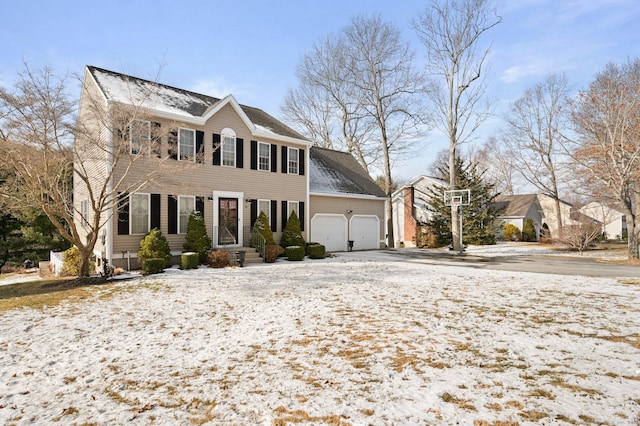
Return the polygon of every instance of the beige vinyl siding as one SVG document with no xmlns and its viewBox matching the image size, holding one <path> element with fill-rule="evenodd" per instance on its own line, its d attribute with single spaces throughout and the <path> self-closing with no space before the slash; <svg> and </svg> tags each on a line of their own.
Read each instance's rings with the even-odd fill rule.
<svg viewBox="0 0 640 426">
<path fill-rule="evenodd" d="M 101 141 L 97 144 L 95 140 L 87 140 L 79 134 L 75 142 L 76 158 L 82 160 L 83 167 L 87 170 L 83 174 L 89 175 L 89 184 L 94 193 L 99 193 L 104 184 L 107 173 L 106 156 L 103 149 L 108 144 L 108 137 L 106 129 L 100 123 L 96 121 L 91 110 L 91 98 L 100 99 L 101 95 L 99 89 L 92 83 L 93 79 L 84 79 L 88 83 L 83 89 L 80 102 L 86 107 L 80 109 L 81 114 L 77 120 L 85 125 L 91 136 Z M 85 241 L 88 229 L 83 227 L 80 215 L 82 200 L 89 200 L 89 191 L 85 182 L 79 178 L 78 174 L 74 172 L 74 222 L 77 227 L 80 238 Z M 87 218 L 90 224 L 94 217 L 94 212 L 89 201 Z M 103 247 L 99 238 L 93 252 L 99 253 Z M 103 213 L 102 223 L 106 220 L 107 213 Z"/>
<path fill-rule="evenodd" d="M 385 210 L 385 200 L 379 199 L 354 198 L 338 196 L 310 195 L 310 206 L 308 213 L 309 222 L 315 214 L 341 214 L 348 218 L 347 210 L 351 210 L 353 215 L 374 215 L 378 217 L 380 221 L 380 235 L 385 236 L 385 222 L 384 218 Z"/>
<path fill-rule="evenodd" d="M 308 146 L 283 143 L 275 139 L 254 137 L 232 106 L 226 105 L 207 122 L 205 126 L 199 127 L 188 124 L 155 120 L 161 123 L 162 142 L 161 147 L 162 160 L 141 158 L 137 163 L 124 183 L 131 183 L 144 177 L 152 167 L 162 167 L 162 177 L 146 187 L 141 192 L 161 194 L 161 230 L 168 240 L 172 251 L 181 252 L 184 241 L 184 235 L 168 234 L 168 195 L 190 195 L 203 197 L 205 201 L 205 221 L 209 236 L 213 238 L 214 224 L 214 201 L 210 200 L 214 191 L 222 191 L 244 193 L 244 200 L 239 206 L 243 212 L 244 245 L 248 245 L 250 236 L 250 204 L 246 199 L 261 199 L 276 200 L 278 207 L 276 214 L 278 224 L 275 239 L 279 241 L 282 227 L 281 220 L 281 201 L 306 201 L 308 167 L 305 163 L 305 175 L 281 174 L 281 145 L 305 149 L 305 155 L 308 159 Z M 179 126 L 204 131 L 204 163 L 183 162 L 166 158 L 168 154 L 168 130 L 176 130 Z M 243 138 L 243 168 L 213 165 L 213 133 L 220 134 L 223 128 L 231 128 L 236 134 L 236 138 Z M 251 170 L 251 140 L 277 144 L 277 172 Z M 124 251 L 137 252 L 142 237 L 138 235 L 117 235 L 117 224 L 114 220 L 114 256 L 118 257 Z M 116 175 L 124 173 L 127 163 L 118 164 Z"/>
</svg>

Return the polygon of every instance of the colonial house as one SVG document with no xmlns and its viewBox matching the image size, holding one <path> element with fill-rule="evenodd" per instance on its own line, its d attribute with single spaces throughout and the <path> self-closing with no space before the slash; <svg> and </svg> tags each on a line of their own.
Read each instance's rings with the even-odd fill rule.
<svg viewBox="0 0 640 426">
<path fill-rule="evenodd" d="M 107 149 L 98 150 L 89 139 L 77 138 L 76 147 L 84 152 L 95 150 L 97 155 L 83 157 L 83 167 L 92 170 L 90 183 L 74 177 L 74 202 L 79 213 L 76 222 L 83 224 L 90 212 L 86 205 L 93 189 L 101 182 L 128 189 L 118 192 L 119 202 L 117 211 L 108 212 L 95 253 L 98 258 L 104 257 L 117 266 L 125 266 L 129 261 L 135 265 L 140 242 L 150 229 L 159 228 L 167 238 L 174 257 L 182 252 L 188 218 L 193 210 L 201 212 L 214 247 L 245 247 L 250 245 L 252 227 L 259 213 L 265 212 L 277 242 L 291 212 L 295 211 L 299 217 L 304 238 L 326 243 L 328 250 L 346 250 L 352 240 L 354 249 L 379 248 L 384 220 L 384 200 L 373 187 L 375 183 L 349 154 L 313 148 L 308 140 L 263 110 L 239 104 L 232 95 L 219 99 L 88 65 L 85 72 L 79 120 L 103 140 Z M 122 131 L 110 124 L 119 118 L 115 108 L 125 106 L 136 113 Z M 127 154 L 138 161 L 113 162 L 117 140 L 126 142 Z M 108 121 L 103 122 L 89 111 L 97 98 L 107 112 Z M 154 172 L 160 175 L 138 186 L 130 182 L 144 182 L 144 176 Z M 140 158 L 145 145 L 154 146 L 146 151 L 147 158 Z"/>
<path fill-rule="evenodd" d="M 427 176 L 420 176 L 408 184 L 398 189 L 392 194 L 393 224 L 394 235 L 397 247 L 416 247 L 415 240 L 417 225 L 426 223 L 430 218 L 430 214 L 427 208 L 429 202 L 430 190 L 435 187 L 448 187 L 448 183 L 436 178 Z"/>
</svg>

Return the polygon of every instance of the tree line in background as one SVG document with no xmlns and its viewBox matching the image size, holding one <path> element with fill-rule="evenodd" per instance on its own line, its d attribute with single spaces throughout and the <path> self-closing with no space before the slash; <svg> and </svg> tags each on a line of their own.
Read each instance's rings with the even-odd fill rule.
<svg viewBox="0 0 640 426">
<path fill-rule="evenodd" d="M 430 0 L 411 22 L 423 45 L 426 61 L 419 66 L 409 45 L 403 41 L 397 27 L 378 16 L 353 18 L 349 26 L 312 46 L 297 68 L 298 86 L 288 91 L 282 110 L 286 119 L 316 145 L 350 151 L 367 171 L 373 165 L 383 171 L 382 186 L 389 198 L 396 186 L 392 174 L 395 163 L 421 148 L 427 132 L 435 127 L 448 137 L 446 180 L 452 190 L 469 183 L 458 180 L 461 145 L 471 140 L 491 110 L 485 100 L 485 70 L 489 51 L 480 42 L 501 20 L 485 0 Z M 132 192 L 148 186 L 161 174 L 170 173 L 162 158 L 152 158 L 158 165 L 143 179 L 113 182 L 107 175 L 98 188 L 85 164 L 98 155 L 124 167 L 150 155 L 119 149 L 129 141 L 123 136 L 133 121 L 145 118 L 142 108 L 108 109 L 94 98 L 83 99 L 92 104 L 86 122 L 105 125 L 113 140 L 77 124 L 77 100 L 69 97 L 67 79 L 56 76 L 47 68 L 35 73 L 27 67 L 13 88 L 0 88 L 0 142 L 1 158 L 0 205 L 8 215 L 2 242 L 7 261 L 19 262 L 30 250 L 28 240 L 53 249 L 59 240 L 78 247 L 81 260 L 80 275 L 88 273 L 88 263 L 102 228 L 117 205 L 117 192 Z M 576 98 L 569 97 L 567 76 L 553 73 L 521 96 L 505 119 L 505 130 L 468 153 L 471 166 L 493 194 L 514 192 L 520 177 L 542 192 L 559 202 L 562 190 L 571 184 L 574 192 L 621 208 L 627 217 L 629 258 L 638 258 L 640 182 L 640 59 L 631 59 L 623 64 L 608 64 Z M 87 182 L 89 205 L 82 207 L 72 199 L 72 178 Z M 393 213 L 389 202 L 386 210 L 389 246 L 393 246 Z M 451 207 L 449 214 L 454 246 L 456 241 L 458 210 Z M 83 138 L 92 149 L 83 151 L 74 141 Z M 83 208 L 87 208 L 85 224 L 75 220 Z M 11 240 L 22 240 L 23 249 L 15 249 Z M 38 227 L 36 218 L 49 223 L 46 228 Z M 50 241 L 30 237 L 38 233 Z"/>
</svg>

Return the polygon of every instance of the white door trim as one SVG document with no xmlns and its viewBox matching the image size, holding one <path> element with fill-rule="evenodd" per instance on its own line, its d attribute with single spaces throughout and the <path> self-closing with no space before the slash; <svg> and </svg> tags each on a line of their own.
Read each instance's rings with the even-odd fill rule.
<svg viewBox="0 0 640 426">
<path fill-rule="evenodd" d="M 242 247 L 244 240 L 244 198 L 244 192 L 218 191 L 213 190 L 213 247 L 221 247 L 217 244 L 218 238 L 217 232 L 219 224 L 219 198 L 238 198 L 238 235 L 237 244 L 232 247 Z"/>
</svg>

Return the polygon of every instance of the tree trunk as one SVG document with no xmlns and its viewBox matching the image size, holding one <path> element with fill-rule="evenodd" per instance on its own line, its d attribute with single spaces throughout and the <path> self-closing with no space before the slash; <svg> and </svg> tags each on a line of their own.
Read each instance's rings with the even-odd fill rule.
<svg viewBox="0 0 640 426">
<path fill-rule="evenodd" d="M 91 274 L 91 262 L 92 250 L 85 247 L 79 247 L 78 250 L 79 259 L 78 272 L 78 277 L 82 278 L 85 277 L 89 277 Z"/>
<path fill-rule="evenodd" d="M 554 198 L 556 211 L 557 229 L 558 227 L 557 232 L 556 238 L 562 238 L 562 237 L 563 231 L 562 233 L 563 225 L 561 207 L 560 198 L 559 200 L 557 189 L 556 190 Z"/>
<path fill-rule="evenodd" d="M 628 245 L 628 259 L 639 259 L 640 257 L 639 249 L 640 229 L 640 224 L 638 224 L 638 214 L 636 214 L 639 208 L 640 204 L 640 193 L 636 194 L 635 211 L 631 211 L 632 207 L 626 212 L 627 216 L 627 223 Z"/>
<path fill-rule="evenodd" d="M 462 250 L 461 238 L 459 226 L 459 218 L 457 206 L 451 205 L 451 226 L 453 249 L 457 252 L 461 252 Z M 455 190 L 457 177 L 456 174 L 456 163 L 455 165 L 456 153 L 455 145 L 453 142 L 449 151 L 449 190 Z"/>
</svg>

